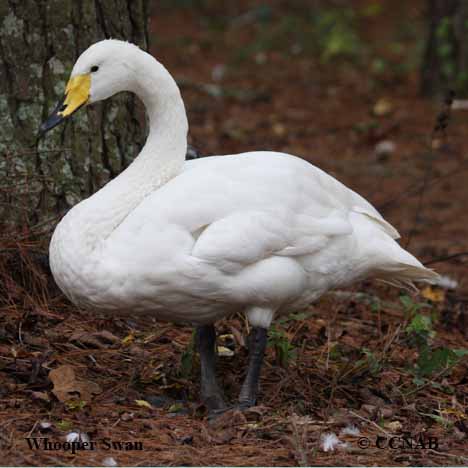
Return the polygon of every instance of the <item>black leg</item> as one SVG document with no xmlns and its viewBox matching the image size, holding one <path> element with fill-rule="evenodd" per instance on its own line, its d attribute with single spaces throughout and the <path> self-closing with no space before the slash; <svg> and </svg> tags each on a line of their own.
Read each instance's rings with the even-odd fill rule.
<svg viewBox="0 0 468 468">
<path fill-rule="evenodd" d="M 215 368 L 216 355 L 215 351 L 216 339 L 216 332 L 213 325 L 204 325 L 197 328 L 196 332 L 198 349 L 199 350 L 201 366 L 201 398 L 209 411 L 217 410 L 221 410 L 226 407 L 223 396 L 216 379 Z"/>
<path fill-rule="evenodd" d="M 242 409 L 255 405 L 257 394 L 260 374 L 267 342 L 267 332 L 266 328 L 257 327 L 253 328 L 249 337 L 249 363 L 246 377 L 242 386 L 239 398 L 239 407 Z"/>
</svg>

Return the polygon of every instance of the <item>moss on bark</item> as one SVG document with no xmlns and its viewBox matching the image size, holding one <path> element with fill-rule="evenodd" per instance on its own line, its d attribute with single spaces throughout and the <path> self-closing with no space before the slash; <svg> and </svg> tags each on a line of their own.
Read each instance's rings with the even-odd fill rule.
<svg viewBox="0 0 468 468">
<path fill-rule="evenodd" d="M 137 153 L 145 140 L 145 126 L 141 104 L 128 94 L 123 94 L 105 102 L 80 111 L 71 121 L 49 133 L 46 139 L 36 142 L 37 130 L 62 94 L 71 69 L 79 54 L 95 41 L 110 37 L 128 40 L 148 49 L 147 0 L 8 0 L 0 3 L 0 219 L 6 223 L 24 223 L 31 226 L 51 218 L 51 223 L 67 209 L 96 190 L 126 167 Z"/>
</svg>

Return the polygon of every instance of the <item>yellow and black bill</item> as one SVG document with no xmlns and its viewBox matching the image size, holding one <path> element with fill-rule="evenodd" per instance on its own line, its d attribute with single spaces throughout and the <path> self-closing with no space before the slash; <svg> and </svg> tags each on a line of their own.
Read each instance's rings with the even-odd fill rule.
<svg viewBox="0 0 468 468">
<path fill-rule="evenodd" d="M 61 123 L 83 106 L 89 102 L 91 79 L 90 74 L 83 74 L 81 75 L 77 75 L 71 78 L 66 86 L 65 95 L 59 102 L 52 113 L 40 127 L 39 132 L 39 136 L 41 136 Z"/>
</svg>

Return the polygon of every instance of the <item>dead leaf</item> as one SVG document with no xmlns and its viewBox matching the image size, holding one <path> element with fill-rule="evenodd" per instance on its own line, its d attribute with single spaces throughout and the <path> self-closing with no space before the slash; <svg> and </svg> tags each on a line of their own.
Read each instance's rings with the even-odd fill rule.
<svg viewBox="0 0 468 468">
<path fill-rule="evenodd" d="M 283 137 L 286 133 L 286 128 L 283 124 L 279 123 L 275 123 L 274 125 L 273 123 L 272 129 L 274 134 L 279 137 Z"/>
<path fill-rule="evenodd" d="M 101 349 L 109 346 L 109 344 L 115 344 L 120 342 L 120 339 L 111 333 L 105 330 L 90 333 L 86 332 L 78 331 L 72 334 L 69 341 L 74 341 L 84 345 L 89 345 L 89 346 Z"/>
<path fill-rule="evenodd" d="M 428 286 L 421 290 L 421 295 L 425 298 L 433 302 L 444 302 L 445 298 L 445 292 L 441 289 L 436 289 L 431 286 Z"/>
<path fill-rule="evenodd" d="M 395 410 L 392 408 L 388 406 L 380 408 L 379 412 L 381 417 L 384 418 L 390 418 L 395 414 Z"/>
<path fill-rule="evenodd" d="M 385 98 L 380 98 L 375 104 L 373 110 L 374 115 L 379 116 L 384 116 L 390 114 L 393 110 L 393 105 L 389 100 Z"/>
<path fill-rule="evenodd" d="M 101 393 L 101 388 L 96 383 L 85 380 L 79 380 L 76 376 L 73 367 L 69 365 L 63 365 L 49 372 L 49 378 L 52 382 L 54 386 L 52 391 L 59 401 L 65 402 L 71 399 L 76 399 L 78 393 L 81 400 L 88 401 L 92 399 L 93 394 Z"/>
<path fill-rule="evenodd" d="M 385 371 L 380 374 L 380 382 L 384 385 L 391 387 L 393 387 L 397 385 L 400 381 L 401 377 L 400 376 L 397 372 L 391 371 Z"/>
<path fill-rule="evenodd" d="M 34 391 L 31 394 L 32 399 L 46 402 L 50 402 L 50 399 L 48 394 L 44 392 Z"/>
<path fill-rule="evenodd" d="M 234 356 L 234 351 L 224 346 L 217 346 L 217 355 L 221 357 L 230 357 Z"/>
<path fill-rule="evenodd" d="M 400 421 L 396 420 L 397 421 L 392 421 L 384 424 L 385 428 L 387 428 L 393 432 L 397 432 L 401 430 L 403 426 L 402 425 Z"/>
<path fill-rule="evenodd" d="M 230 326 L 230 329 L 235 340 L 241 347 L 246 347 L 246 344 L 244 336 L 241 331 L 237 328 L 233 326 Z"/>
<path fill-rule="evenodd" d="M 132 343 L 134 341 L 135 337 L 133 333 L 128 334 L 126 337 L 122 339 L 121 343 L 124 345 L 128 345 Z"/>
<path fill-rule="evenodd" d="M 152 407 L 150 403 L 145 400 L 135 400 L 136 405 L 142 407 L 150 409 L 152 409 Z"/>
</svg>

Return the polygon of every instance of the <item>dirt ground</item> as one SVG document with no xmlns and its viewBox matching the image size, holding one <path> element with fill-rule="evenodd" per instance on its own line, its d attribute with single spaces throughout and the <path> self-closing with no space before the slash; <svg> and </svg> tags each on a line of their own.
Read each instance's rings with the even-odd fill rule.
<svg viewBox="0 0 468 468">
<path fill-rule="evenodd" d="M 346 1 L 357 12 L 353 18 L 359 40 L 347 57 L 328 57 L 310 44 L 311 37 L 300 28 L 309 6 L 323 2 L 164 2 L 152 14 L 151 31 L 152 51 L 180 82 L 189 117 L 191 143 L 204 154 L 226 154 L 257 149 L 285 151 L 302 157 L 327 171 L 371 201 L 402 234 L 402 244 L 425 263 L 458 283 L 456 287 L 431 287 L 418 294 L 373 282 L 363 282 L 345 292 L 331 293 L 302 313 L 275 325 L 268 347 L 258 406 L 245 413 L 232 412 L 210 423 L 199 400 L 198 358 L 192 349 L 192 329 L 154 321 L 110 320 L 75 308 L 61 295 L 40 262 L 45 243 L 3 237 L 0 264 L 0 464 L 17 465 L 74 465 L 141 466 L 149 465 L 324 466 L 417 466 L 468 465 L 468 362 L 462 351 L 468 348 L 468 292 L 466 256 L 448 257 L 468 250 L 468 184 L 468 111 L 453 107 L 447 132 L 432 134 L 437 115 L 444 110 L 443 103 L 420 98 L 418 91 L 418 64 L 424 28 L 423 1 Z M 247 363 L 246 324 L 241 316 L 217 324 L 223 347 L 218 372 L 228 400 L 236 399 Z M 39 436 L 62 444 L 72 431 L 96 443 L 94 450 L 34 449 L 26 439 Z M 331 451 L 324 445 L 332 432 L 340 440 Z M 344 2 L 328 2 L 326 6 L 342 6 Z M 107 449 L 112 442 L 128 443 Z"/>
</svg>

